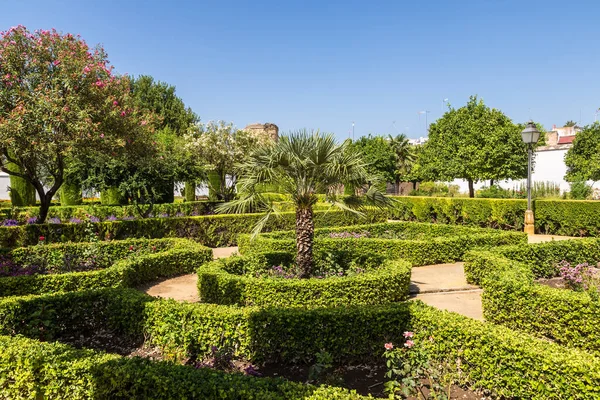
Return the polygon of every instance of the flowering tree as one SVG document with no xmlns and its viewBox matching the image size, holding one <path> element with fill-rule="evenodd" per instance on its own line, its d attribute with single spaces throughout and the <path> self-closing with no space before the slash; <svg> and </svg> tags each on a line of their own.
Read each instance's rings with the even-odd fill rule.
<svg viewBox="0 0 600 400">
<path fill-rule="evenodd" d="M 222 121 L 211 121 L 205 124 L 198 124 L 198 130 L 187 135 L 188 147 L 197 153 L 208 165 L 208 169 L 216 179 L 209 180 L 209 189 L 215 192 L 220 200 L 229 200 L 233 198 L 239 171 L 237 166 L 245 161 L 254 149 L 273 143 L 270 137 L 252 132 L 237 129 L 233 124 Z"/>
<path fill-rule="evenodd" d="M 103 49 L 99 46 L 92 50 L 79 36 L 59 33 L 55 30 L 39 30 L 32 33 L 21 25 L 0 33 L 0 169 L 10 175 L 21 177 L 34 186 L 41 202 L 41 206 L 38 223 L 45 221 L 52 198 L 63 184 L 67 164 L 84 157 L 91 152 L 115 154 L 125 148 L 138 135 L 150 135 L 151 131 L 147 116 L 135 109 L 131 104 L 128 78 L 114 76 Z M 11 170 L 10 164 L 19 167 Z"/>
</svg>

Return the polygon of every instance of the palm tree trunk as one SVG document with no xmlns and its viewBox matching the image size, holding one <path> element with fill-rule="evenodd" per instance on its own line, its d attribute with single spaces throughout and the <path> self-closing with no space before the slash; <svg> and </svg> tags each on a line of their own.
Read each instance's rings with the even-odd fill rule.
<svg viewBox="0 0 600 400">
<path fill-rule="evenodd" d="M 299 270 L 301 278 L 307 278 L 311 275 L 314 263 L 313 258 L 313 245 L 314 229 L 313 212 L 312 208 L 298 208 L 296 211 L 296 238 L 297 252 L 296 263 Z"/>
</svg>

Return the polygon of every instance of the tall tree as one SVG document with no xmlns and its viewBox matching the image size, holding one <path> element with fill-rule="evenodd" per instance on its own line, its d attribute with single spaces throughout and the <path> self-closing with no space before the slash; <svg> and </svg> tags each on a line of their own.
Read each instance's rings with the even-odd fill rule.
<svg viewBox="0 0 600 400">
<path fill-rule="evenodd" d="M 379 176 L 381 182 L 394 182 L 396 166 L 396 156 L 388 140 L 381 136 L 375 136 L 371 134 L 367 136 L 363 136 L 349 145 L 361 153 L 366 164 L 365 169 L 373 176 Z"/>
<path fill-rule="evenodd" d="M 577 133 L 572 146 L 567 152 L 565 156 L 565 163 L 567 167 L 567 172 L 564 179 L 571 182 L 591 180 L 595 182 L 600 180 L 600 123 L 595 123 L 585 127 L 581 132 Z"/>
<path fill-rule="evenodd" d="M 158 136 L 169 142 L 177 139 L 169 137 L 172 135 L 181 138 L 196 126 L 194 125 L 199 122 L 199 118 L 191 109 L 186 107 L 182 99 L 176 95 L 176 88 L 164 82 L 156 81 L 151 76 L 143 75 L 136 78 L 131 81 L 131 87 L 135 104 L 139 108 L 153 113 L 157 118 L 156 128 Z M 164 187 L 154 189 L 164 193 L 156 201 L 169 203 L 173 201 L 174 187 L 174 182 L 163 182 Z M 199 181 L 203 178 L 199 176 L 186 184 L 194 187 L 187 190 L 195 190 L 195 182 Z M 167 164 L 173 160 L 164 159 Z"/>
<path fill-rule="evenodd" d="M 572 120 L 568 120 L 565 124 L 564 126 L 567 127 L 571 127 L 576 126 L 577 123 L 576 122 Z"/>
<path fill-rule="evenodd" d="M 527 176 L 527 149 L 521 138 L 519 127 L 499 110 L 489 108 L 475 96 L 471 96 L 466 106 L 456 109 L 452 108 L 429 127 L 429 140 L 425 143 L 421 160 L 422 173 L 426 179 L 448 181 L 458 178 L 468 181 L 470 197 L 474 197 L 474 182 L 485 180 L 494 180 L 519 179 Z"/>
<path fill-rule="evenodd" d="M 54 30 L 41 30 L 31 33 L 21 25 L 0 34 L 0 169 L 8 174 L 22 178 L 35 187 L 41 204 L 38 222 L 44 223 L 53 197 L 63 184 L 67 163 L 93 151 L 108 154 L 126 146 L 126 138 L 142 128 L 138 120 L 145 118 L 131 105 L 128 79 L 114 76 L 105 52 L 100 46 L 91 50 L 83 40 L 70 34 L 61 34 Z M 18 168 L 11 169 L 11 163 Z"/>
<path fill-rule="evenodd" d="M 221 207 L 220 211 L 233 212 L 243 212 L 268 204 L 256 189 L 258 185 L 275 183 L 279 185 L 282 192 L 290 195 L 296 209 L 296 245 L 297 249 L 296 262 L 303 278 L 310 277 L 313 267 L 313 240 L 314 232 L 313 207 L 318 200 L 317 193 L 325 193 L 327 198 L 332 204 L 342 209 L 359 213 L 360 207 L 366 204 L 373 204 L 381 206 L 388 205 L 390 200 L 375 187 L 376 180 L 367 172 L 365 160 L 360 153 L 350 148 L 350 140 L 339 145 L 332 134 L 323 134 L 304 130 L 280 137 L 278 143 L 260 146 L 239 169 L 243 172 L 240 182 L 240 198 Z M 354 187 L 363 187 L 367 192 L 363 197 L 350 196 L 340 200 L 335 194 L 342 184 L 350 184 Z M 255 229 L 255 233 L 261 230 L 264 224 L 273 213 L 271 208 Z"/>
<path fill-rule="evenodd" d="M 389 136 L 389 143 L 395 157 L 395 169 L 394 173 L 396 194 L 399 194 L 400 183 L 404 181 L 409 181 L 409 175 L 416 160 L 416 154 L 414 146 L 410 144 L 408 138 L 403 134 L 399 134 L 395 137 Z"/>
</svg>

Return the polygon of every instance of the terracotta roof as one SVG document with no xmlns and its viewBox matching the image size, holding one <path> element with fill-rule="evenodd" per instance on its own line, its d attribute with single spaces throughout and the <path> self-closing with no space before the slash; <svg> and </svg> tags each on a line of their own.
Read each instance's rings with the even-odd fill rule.
<svg viewBox="0 0 600 400">
<path fill-rule="evenodd" d="M 570 144 L 572 143 L 576 136 L 574 135 L 571 135 L 567 136 L 563 136 L 559 138 L 557 144 Z"/>
</svg>

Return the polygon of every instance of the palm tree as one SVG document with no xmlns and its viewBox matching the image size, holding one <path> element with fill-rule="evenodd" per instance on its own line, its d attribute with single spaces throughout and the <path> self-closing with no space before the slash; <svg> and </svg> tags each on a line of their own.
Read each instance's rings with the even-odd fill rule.
<svg viewBox="0 0 600 400">
<path fill-rule="evenodd" d="M 389 143 L 395 155 L 396 161 L 395 181 L 396 189 L 396 194 L 398 194 L 400 182 L 402 181 L 402 178 L 410 173 L 412 165 L 415 163 L 416 157 L 413 146 L 410 143 L 407 137 L 403 134 L 400 134 L 395 137 L 389 136 Z"/>
<path fill-rule="evenodd" d="M 267 212 L 254 229 L 254 235 L 261 231 L 269 217 L 278 211 L 256 191 L 257 186 L 263 184 L 277 184 L 282 192 L 290 195 L 296 210 L 296 264 L 302 278 L 310 277 L 313 267 L 313 242 L 314 230 L 313 207 L 318 201 L 317 193 L 325 193 L 327 200 L 335 207 L 362 215 L 362 208 L 367 205 L 382 207 L 390 204 L 390 199 L 376 189 L 375 181 L 365 169 L 365 163 L 360 154 L 349 147 L 349 141 L 338 144 L 332 134 L 301 130 L 279 138 L 278 142 L 258 148 L 240 168 L 239 198 L 220 207 L 218 211 L 241 213 L 251 210 L 265 209 Z M 344 183 L 364 190 L 364 195 L 339 198 L 337 192 Z"/>
</svg>

